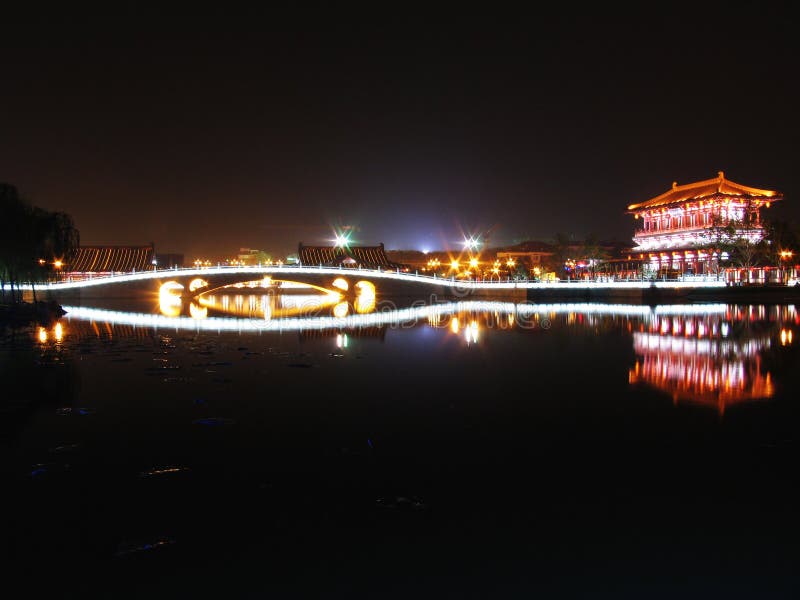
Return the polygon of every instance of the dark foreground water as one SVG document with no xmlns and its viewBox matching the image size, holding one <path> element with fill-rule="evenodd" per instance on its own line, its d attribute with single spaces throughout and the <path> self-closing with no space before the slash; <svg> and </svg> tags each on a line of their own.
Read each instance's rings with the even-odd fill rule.
<svg viewBox="0 0 800 600">
<path fill-rule="evenodd" d="M 1 346 L 5 583 L 21 582 L 20 597 L 77 598 L 788 598 L 800 595 L 800 494 L 798 490 L 798 315 L 795 306 L 739 306 L 719 304 L 672 306 L 462 304 L 354 316 L 279 322 L 265 318 L 169 318 L 122 306 L 111 312 L 72 307 L 57 327 L 4 331 Z"/>
</svg>

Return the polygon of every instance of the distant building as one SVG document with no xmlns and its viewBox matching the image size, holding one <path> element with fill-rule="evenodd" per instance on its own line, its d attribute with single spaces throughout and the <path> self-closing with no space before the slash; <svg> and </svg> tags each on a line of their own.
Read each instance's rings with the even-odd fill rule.
<svg viewBox="0 0 800 600">
<path fill-rule="evenodd" d="M 318 265 L 351 268 L 382 269 L 399 269 L 404 272 L 409 269 L 408 265 L 395 262 L 389 259 L 382 243 L 377 246 L 306 246 L 300 242 L 298 249 L 298 260 L 301 265 L 310 266 Z"/>
<path fill-rule="evenodd" d="M 254 266 L 260 263 L 272 262 L 269 254 L 261 250 L 249 248 L 240 248 L 236 258 L 237 264 L 249 266 Z"/>
<path fill-rule="evenodd" d="M 184 264 L 184 255 L 175 253 L 157 253 L 155 257 L 157 264 L 157 268 L 161 269 L 172 268 L 183 268 Z"/>
<path fill-rule="evenodd" d="M 761 241 L 765 234 L 760 215 L 761 208 L 769 208 L 771 203 L 782 199 L 783 195 L 777 191 L 754 188 L 733 182 L 725 178 L 721 170 L 716 178 L 680 185 L 674 182 L 671 189 L 649 200 L 628 205 L 627 210 L 640 224 L 636 230 L 633 239 L 636 245 L 631 253 L 657 271 L 669 270 L 679 272 L 705 273 L 721 258 L 708 249 L 713 228 L 734 224 L 739 228 L 736 235 L 746 237 L 752 244 Z M 741 227 L 741 223 L 747 223 L 746 229 Z"/>
<path fill-rule="evenodd" d="M 545 242 L 533 241 L 526 241 L 511 247 L 500 249 L 496 251 L 496 258 L 502 263 L 506 263 L 510 260 L 519 264 L 523 263 L 530 268 L 542 267 L 550 262 L 550 258 L 554 256 L 554 250 L 553 245 Z"/>
</svg>

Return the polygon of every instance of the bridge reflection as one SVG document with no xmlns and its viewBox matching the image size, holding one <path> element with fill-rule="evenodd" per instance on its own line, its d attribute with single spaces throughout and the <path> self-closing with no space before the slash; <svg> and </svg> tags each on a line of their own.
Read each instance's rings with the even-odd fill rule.
<svg viewBox="0 0 800 600">
<path fill-rule="evenodd" d="M 159 287 L 159 309 L 162 315 L 169 317 L 178 317 L 187 310 L 190 316 L 197 319 L 206 318 L 210 315 L 226 315 L 267 320 L 308 315 L 321 315 L 328 314 L 342 318 L 352 311 L 361 314 L 374 311 L 376 304 L 376 288 L 371 282 L 359 281 L 351 289 L 344 279 L 334 280 L 334 289 L 328 289 L 313 285 L 265 278 L 262 280 L 236 283 L 199 294 L 187 300 L 182 295 L 184 286 L 176 282 L 166 282 Z M 195 287 L 196 279 L 189 285 L 190 291 Z"/>
<path fill-rule="evenodd" d="M 340 349 L 354 337 L 372 337 L 384 340 L 387 329 L 422 327 L 441 329 L 445 335 L 458 337 L 466 345 L 480 345 L 489 332 L 504 331 L 525 335 L 543 335 L 553 331 L 568 336 L 573 328 L 576 334 L 618 332 L 631 337 L 635 358 L 627 373 L 629 385 L 646 386 L 668 395 L 675 405 L 687 404 L 711 407 L 721 415 L 733 404 L 765 400 L 777 393 L 772 373 L 774 353 L 791 344 L 800 321 L 795 305 L 730 305 L 722 304 L 645 306 L 612 304 L 541 304 L 473 301 L 453 302 L 394 308 L 388 302 L 374 307 L 368 312 L 358 313 L 348 304 L 348 312 L 338 313 L 334 308 L 342 303 L 330 300 L 321 314 L 293 310 L 304 301 L 301 294 L 294 298 L 242 296 L 240 301 L 234 296 L 227 304 L 228 316 L 220 317 L 208 312 L 201 317 L 135 313 L 67 306 L 67 314 L 59 323 L 60 330 L 38 332 L 42 344 L 72 336 L 112 336 L 112 330 L 122 336 L 141 336 L 143 331 L 164 328 L 193 331 L 282 331 L 296 331 L 302 340 L 330 337 Z"/>
</svg>

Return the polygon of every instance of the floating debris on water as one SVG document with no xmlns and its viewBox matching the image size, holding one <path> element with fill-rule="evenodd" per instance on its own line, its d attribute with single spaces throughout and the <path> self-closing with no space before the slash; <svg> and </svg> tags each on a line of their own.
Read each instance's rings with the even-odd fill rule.
<svg viewBox="0 0 800 600">
<path fill-rule="evenodd" d="M 33 468 L 30 474 L 32 478 L 40 477 L 45 474 L 48 470 L 47 465 L 43 464 L 38 464 L 33 466 Z"/>
<path fill-rule="evenodd" d="M 72 443 L 70 444 L 64 444 L 48 449 L 52 453 L 62 453 L 71 452 L 75 450 L 81 446 L 77 443 Z"/>
<path fill-rule="evenodd" d="M 190 469 L 186 467 L 165 466 L 163 467 L 158 467 L 140 472 L 139 476 L 143 478 L 155 477 L 159 476 L 170 475 L 189 471 Z"/>
<path fill-rule="evenodd" d="M 30 474 L 31 478 L 37 479 L 41 478 L 49 473 L 69 471 L 70 469 L 70 464 L 66 463 L 62 464 L 52 463 L 38 463 L 33 465 Z"/>
<path fill-rule="evenodd" d="M 177 543 L 176 540 L 166 537 L 162 537 L 150 542 L 122 542 L 119 544 L 115 555 L 119 557 L 144 552 L 150 551 Z"/>
<path fill-rule="evenodd" d="M 56 410 L 56 414 L 63 416 L 66 416 L 75 414 L 83 416 L 93 414 L 96 412 L 92 409 L 81 407 L 77 408 L 69 407 L 63 407 Z"/>
<path fill-rule="evenodd" d="M 163 382 L 172 383 L 187 383 L 193 381 L 193 379 L 189 377 L 167 377 L 163 379 Z"/>
</svg>

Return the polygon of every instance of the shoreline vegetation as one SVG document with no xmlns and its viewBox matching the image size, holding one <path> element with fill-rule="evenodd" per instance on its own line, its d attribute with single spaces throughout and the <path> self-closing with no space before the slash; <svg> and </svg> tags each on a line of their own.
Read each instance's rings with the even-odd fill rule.
<svg viewBox="0 0 800 600">
<path fill-rule="evenodd" d="M 0 303 L 0 325 L 5 326 L 23 326 L 33 324 L 38 324 L 47 325 L 52 323 L 62 316 L 66 314 L 66 312 L 59 303 L 51 300 L 51 301 L 22 302 L 10 303 Z"/>
</svg>

